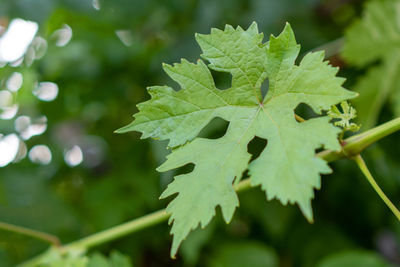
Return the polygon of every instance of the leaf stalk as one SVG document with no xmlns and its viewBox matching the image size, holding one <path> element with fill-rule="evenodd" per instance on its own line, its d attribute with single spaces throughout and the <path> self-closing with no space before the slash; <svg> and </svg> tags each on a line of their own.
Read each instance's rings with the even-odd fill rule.
<svg viewBox="0 0 400 267">
<path fill-rule="evenodd" d="M 356 163 L 368 181 L 379 196 L 383 201 L 389 208 L 397 218 L 400 222 L 400 212 L 396 207 L 385 194 L 381 188 L 379 186 L 370 172 L 365 162 L 361 156 L 362 155 L 358 155 L 353 158 L 353 159 Z"/>
</svg>

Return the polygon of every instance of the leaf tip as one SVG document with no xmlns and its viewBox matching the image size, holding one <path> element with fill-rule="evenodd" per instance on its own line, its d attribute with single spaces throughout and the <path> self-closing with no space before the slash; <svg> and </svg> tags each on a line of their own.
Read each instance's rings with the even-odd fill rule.
<svg viewBox="0 0 400 267">
<path fill-rule="evenodd" d="M 284 32 L 288 31 L 293 32 L 293 30 L 289 22 L 286 22 L 285 25 L 283 32 Z"/>
<path fill-rule="evenodd" d="M 161 165 L 158 167 L 156 169 L 157 172 L 164 172 L 163 164 L 164 165 L 163 163 L 162 165 Z M 160 198 L 162 199 L 163 198 L 161 194 Z"/>
<path fill-rule="evenodd" d="M 121 134 L 131 131 L 132 131 L 136 130 L 134 128 L 135 124 L 134 126 L 135 121 L 133 121 L 133 122 L 114 131 L 114 133 Z"/>
<path fill-rule="evenodd" d="M 357 92 L 352 91 L 353 93 L 352 99 L 353 98 L 359 97 L 360 94 Z"/>
<path fill-rule="evenodd" d="M 307 220 L 308 222 L 312 224 L 314 221 L 313 217 L 313 213 L 311 205 L 311 199 L 308 200 L 299 202 L 297 202 L 300 209 L 302 213 Z"/>
<path fill-rule="evenodd" d="M 255 32 L 258 33 L 258 24 L 254 21 L 253 21 L 248 28 L 247 31 Z"/>
<path fill-rule="evenodd" d="M 165 70 L 172 68 L 172 66 L 168 64 L 163 62 L 162 64 L 162 68 Z"/>
<path fill-rule="evenodd" d="M 176 240 L 176 237 L 174 233 L 173 242 L 172 240 L 172 245 L 171 249 L 170 254 L 171 259 L 176 259 L 176 255 L 180 246 L 180 245 L 184 239 L 185 238 L 181 238 L 178 240 Z"/>
</svg>

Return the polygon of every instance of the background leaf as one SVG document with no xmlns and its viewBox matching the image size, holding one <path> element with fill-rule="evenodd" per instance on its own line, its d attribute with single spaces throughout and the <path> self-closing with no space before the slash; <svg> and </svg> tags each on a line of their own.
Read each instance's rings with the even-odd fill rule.
<svg viewBox="0 0 400 267">
<path fill-rule="evenodd" d="M 368 251 L 343 251 L 345 252 L 338 253 L 334 255 L 329 256 L 320 262 L 317 266 L 320 267 L 387 267 L 391 266 L 375 253 Z"/>
<path fill-rule="evenodd" d="M 397 24 L 400 19 L 400 6 L 398 1 L 389 0 L 379 1 L 372 0 L 367 2 L 362 18 L 351 25 L 346 31 L 346 39 L 342 54 L 343 58 L 350 64 L 360 68 L 370 67 L 366 75 L 362 76 L 354 86 L 354 90 L 360 93 L 361 97 L 354 100 L 354 104 L 360 115 L 359 120 L 365 130 L 376 124 L 382 109 L 386 103 L 390 103 L 395 116 L 399 116 L 400 104 L 397 96 L 400 89 L 399 73 L 400 45 L 399 41 L 400 35 L 400 29 Z M 377 66 L 369 67 L 377 62 Z"/>
</svg>

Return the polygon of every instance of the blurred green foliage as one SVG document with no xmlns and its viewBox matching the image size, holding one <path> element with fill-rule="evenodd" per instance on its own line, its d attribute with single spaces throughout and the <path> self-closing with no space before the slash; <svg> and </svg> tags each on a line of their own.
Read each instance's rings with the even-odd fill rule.
<svg viewBox="0 0 400 267">
<path fill-rule="evenodd" d="M 132 0 L 98 1 L 99 11 L 91 0 L 2 0 L 0 4 L 0 24 L 5 26 L 14 18 L 36 21 L 39 25 L 38 35 L 47 40 L 47 49 L 43 57 L 34 60 L 27 55 L 21 65 L 15 67 L 8 65 L 0 68 L 0 89 L 4 89 L 6 81 L 13 72 L 20 72 L 24 79 L 21 89 L 14 93 L 20 107 L 17 116 L 26 115 L 33 118 L 43 115 L 47 117 L 47 132 L 25 141 L 28 150 L 38 144 L 46 144 L 52 152 L 52 162 L 47 165 L 34 164 L 26 157 L 19 162 L 0 168 L 0 221 L 11 223 L 51 233 L 58 236 L 64 244 L 166 206 L 167 201 L 158 201 L 160 193 L 172 177 L 172 173 L 160 174 L 154 170 L 165 159 L 165 144 L 140 139 L 137 133 L 117 135 L 112 131 L 132 121 L 130 115 L 137 111 L 135 104 L 150 98 L 145 89 L 148 85 L 169 84 L 173 86 L 161 68 L 161 62 L 174 63 L 182 57 L 194 62 L 201 51 L 194 41 L 194 32 L 208 33 L 211 27 L 221 28 L 226 24 L 246 26 L 256 20 L 261 32 L 278 34 L 286 21 L 290 21 L 303 52 L 312 49 L 342 36 L 345 28 L 360 14 L 363 1 L 349 0 L 249 0 L 223 0 L 219 1 L 203 0 Z M 88 253 L 98 266 L 113 266 L 115 253 L 126 255 L 135 266 L 233 266 L 240 263 L 264 266 L 302 266 L 342 266 L 365 254 L 337 254 L 346 251 L 372 250 L 377 254 L 367 254 L 375 266 L 385 266 L 382 259 L 400 265 L 399 243 L 400 226 L 387 208 L 373 191 L 352 162 L 343 160 L 332 164 L 334 174 L 322 177 L 322 189 L 316 193 L 314 202 L 315 224 L 309 225 L 294 206 L 283 207 L 276 201 L 266 202 L 262 192 L 252 190 L 240 195 L 241 208 L 237 211 L 231 224 L 226 226 L 217 210 L 217 220 L 210 226 L 191 235 L 182 245 L 182 249 L 176 260 L 169 259 L 170 239 L 168 226 L 163 224 L 100 246 Z M 378 182 L 395 203 L 400 203 L 399 134 L 394 134 L 366 151 L 366 160 Z M 47 244 L 19 235 L 0 231 L 0 266 L 13 266 L 47 249 Z M 48 81 L 58 84 L 59 90 L 57 98 L 50 102 L 41 101 L 32 94 L 37 82 Z M 83 164 L 70 168 L 64 161 L 64 152 L 75 145 L 81 146 L 83 153 Z M 338 57 L 332 57 L 332 64 L 344 67 L 339 76 L 348 78 L 346 85 L 350 88 L 363 71 L 347 68 Z M 65 24 L 72 28 L 72 38 L 65 46 L 59 47 L 54 32 Z M 14 119 L 0 120 L 0 134 L 15 133 Z M 383 109 L 378 121 L 382 122 L 392 118 L 391 112 Z M 216 74 L 217 86 L 226 87 L 227 77 Z M 212 134 L 221 131 L 218 123 L 207 130 Z M 261 144 L 256 142 L 253 146 L 256 154 Z M 41 50 L 36 47 L 35 53 L 38 58 Z M 112 259 L 107 260 L 99 253 Z"/>
<path fill-rule="evenodd" d="M 354 86 L 354 90 L 360 93 L 360 97 L 353 102 L 361 115 L 359 120 L 363 125 L 365 130 L 375 125 L 379 116 L 381 109 L 385 106 L 390 106 L 392 112 L 396 117 L 400 115 L 400 70 L 399 66 L 400 52 L 399 46 L 400 30 L 398 23 L 400 16 L 399 2 L 396 0 L 376 0 L 367 2 L 360 19 L 355 21 L 351 26 L 347 28 L 345 35 L 346 39 L 342 54 L 347 63 L 355 67 L 366 69 L 366 73 L 357 79 L 357 83 Z"/>
<path fill-rule="evenodd" d="M 344 267 L 352 267 L 356 266 L 371 267 L 389 267 L 390 265 L 384 261 L 377 255 L 371 252 L 363 251 L 359 251 L 353 250 L 355 251 L 348 251 L 332 255 L 322 260 L 317 266 L 320 267 L 335 267 L 339 266 Z"/>
</svg>

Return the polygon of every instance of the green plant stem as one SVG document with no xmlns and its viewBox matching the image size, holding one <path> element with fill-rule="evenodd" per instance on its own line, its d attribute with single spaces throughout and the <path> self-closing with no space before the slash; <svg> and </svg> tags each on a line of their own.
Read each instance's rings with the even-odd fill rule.
<svg viewBox="0 0 400 267">
<path fill-rule="evenodd" d="M 250 181 L 250 179 L 245 179 L 240 182 L 240 183 L 235 186 L 234 187 L 235 191 L 239 193 L 247 190 L 251 188 L 252 187 Z"/>
<path fill-rule="evenodd" d="M 376 192 L 397 218 L 400 222 L 400 212 L 396 207 L 385 194 L 376 182 L 374 178 L 370 172 L 361 155 L 356 155 L 353 159 L 356 163 L 368 181 Z"/>
<path fill-rule="evenodd" d="M 345 147 L 347 154 L 352 155 L 357 155 L 367 147 L 384 137 L 393 133 L 400 130 L 400 117 L 392 120 L 381 125 L 366 131 L 358 135 L 352 136 L 344 141 L 348 143 Z"/>
<path fill-rule="evenodd" d="M 66 245 L 61 248 L 61 251 L 67 251 L 74 248 L 86 250 L 94 246 L 102 244 L 116 239 L 163 222 L 169 218 L 169 214 L 166 213 L 165 209 L 163 209 L 144 216 L 92 235 Z M 351 137 L 344 140 L 342 146 L 342 151 L 337 151 L 327 150 L 317 153 L 317 156 L 329 162 L 343 158 L 357 155 L 366 148 L 384 137 L 400 130 L 400 118 L 397 118 L 365 132 Z M 238 192 L 242 192 L 252 188 L 251 184 L 249 179 L 245 179 L 233 187 Z M 40 255 L 36 258 L 31 260 L 30 262 L 40 258 L 43 255 Z"/>
<path fill-rule="evenodd" d="M 67 250 L 71 247 L 86 249 L 108 242 L 128 234 L 142 230 L 165 221 L 169 218 L 169 214 L 166 213 L 165 209 L 161 210 L 157 211 L 133 220 L 116 226 L 103 231 L 99 232 L 87 237 L 71 243 L 63 247 Z"/>
<path fill-rule="evenodd" d="M 325 150 L 317 154 L 320 157 L 329 162 L 338 160 L 342 158 L 347 157 L 351 158 L 361 153 L 365 149 L 372 144 L 389 135 L 395 132 L 400 130 L 400 117 L 392 120 L 381 125 L 366 131 L 360 134 L 355 135 L 346 139 L 342 143 L 342 150 L 340 151 Z"/>
<path fill-rule="evenodd" d="M 0 222 L 0 230 L 8 231 L 11 232 L 15 233 L 32 237 L 36 239 L 44 241 L 58 247 L 61 246 L 60 240 L 56 236 L 43 232 L 15 225 L 2 222 Z"/>
<path fill-rule="evenodd" d="M 157 224 L 167 221 L 170 216 L 171 215 L 167 214 L 165 209 L 162 209 L 147 215 L 138 218 L 133 220 L 97 233 L 64 246 L 63 249 L 66 250 L 73 247 L 76 248 L 88 249 L 94 246 L 109 242 L 120 237 L 145 229 Z M 245 179 L 235 186 L 235 191 L 240 192 L 245 191 L 251 188 L 250 179 Z"/>
</svg>

